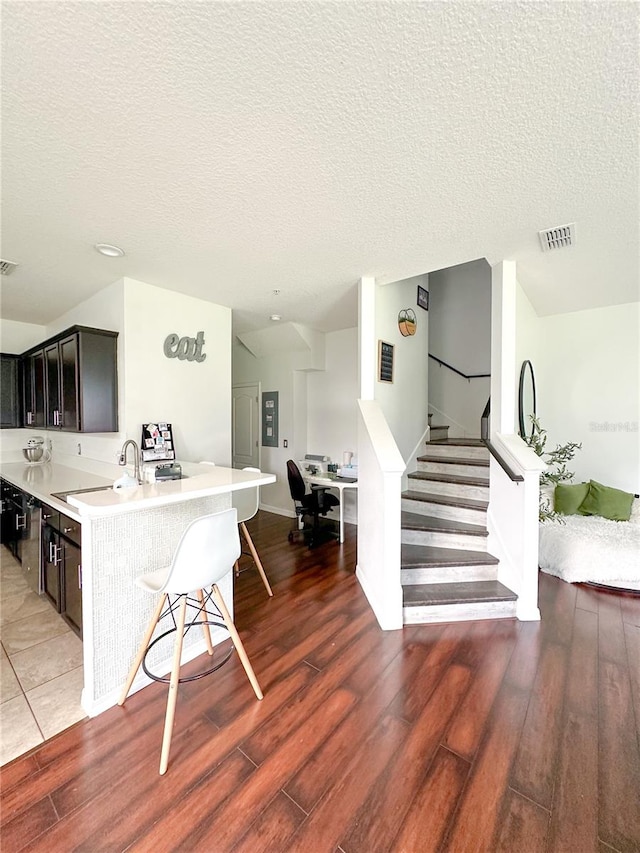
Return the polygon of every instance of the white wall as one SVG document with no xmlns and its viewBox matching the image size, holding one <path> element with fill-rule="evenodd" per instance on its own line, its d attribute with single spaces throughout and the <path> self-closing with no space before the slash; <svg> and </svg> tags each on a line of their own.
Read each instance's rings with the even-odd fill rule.
<svg viewBox="0 0 640 853">
<path fill-rule="evenodd" d="M 467 375 L 491 373 L 491 270 L 486 260 L 480 259 L 429 274 L 430 301 L 429 310 L 429 352 Z M 434 413 L 433 424 L 448 424 L 450 437 L 480 436 L 480 419 L 490 393 L 490 382 L 489 378 L 467 380 L 429 358 L 429 409 Z"/>
<path fill-rule="evenodd" d="M 233 383 L 260 382 L 263 393 L 278 391 L 279 415 L 279 426 L 278 447 L 261 447 L 261 470 L 277 475 L 277 482 L 261 488 L 260 502 L 262 507 L 293 516 L 293 504 L 290 496 L 286 474 L 286 461 L 291 458 L 297 460 L 306 453 L 306 374 L 295 370 L 299 352 L 277 352 L 258 359 L 239 343 L 235 341 L 232 352 Z M 282 447 L 285 439 L 288 443 L 288 448 Z"/>
<path fill-rule="evenodd" d="M 490 373 L 491 367 L 491 270 L 485 258 L 430 273 L 429 278 L 430 352 L 439 358 L 451 364 L 465 374 Z"/>
<path fill-rule="evenodd" d="M 523 289 L 517 283 L 516 288 L 516 331 L 515 354 L 515 371 L 518 383 L 523 362 L 530 361 L 534 370 L 534 374 L 541 369 L 539 354 L 542 350 L 540 320 Z M 516 393 L 514 417 L 515 429 L 519 431 L 518 404 L 518 389 Z M 530 431 L 530 423 L 525 423 L 526 430 Z M 539 377 L 536 376 L 536 386 Z"/>
<path fill-rule="evenodd" d="M 261 447 L 261 469 L 277 475 L 279 481 L 261 489 L 261 506 L 292 516 L 293 506 L 286 476 L 287 459 L 301 460 L 306 453 L 326 454 L 339 463 L 345 450 L 357 451 L 358 331 L 354 328 L 322 335 L 322 341 L 317 340 L 319 333 L 303 329 L 310 342 L 310 350 L 303 352 L 297 349 L 289 352 L 277 352 L 257 358 L 236 340 L 233 349 L 233 383 L 260 382 L 263 392 L 279 391 L 279 444 L 277 448 Z M 345 521 L 356 521 L 356 500 L 355 495 L 344 493 Z M 288 440 L 288 448 L 283 447 L 283 440 Z"/>
<path fill-rule="evenodd" d="M 216 304 L 125 278 L 125 419 L 127 436 L 139 441 L 141 423 L 160 419 L 172 423 L 177 457 L 186 461 L 214 460 L 223 465 L 231 465 L 231 310 Z M 194 338 L 199 331 L 203 331 L 205 360 L 200 362 L 167 358 L 163 351 L 164 339 L 171 333 Z"/>
<path fill-rule="evenodd" d="M 358 340 L 358 329 L 354 328 L 326 334 L 325 338 L 326 352 L 326 370 L 307 374 L 307 452 L 329 455 L 333 461 L 341 463 L 344 451 L 351 451 L 357 456 Z M 356 522 L 357 496 L 346 489 L 343 494 L 345 520 Z"/>
<path fill-rule="evenodd" d="M 211 458 L 222 464 L 231 464 L 231 310 L 211 303 L 130 279 L 120 279 L 44 327 L 36 327 L 40 332 L 23 350 L 75 324 L 118 331 L 118 372 L 119 432 L 99 434 L 67 433 L 56 430 L 37 430 L 53 442 L 53 458 L 63 462 L 66 455 L 77 457 L 77 445 L 81 445 L 82 461 L 114 462 L 125 437 L 140 441 L 141 423 L 155 419 L 162 419 L 172 422 L 178 458 L 189 461 Z M 165 358 L 163 351 L 164 338 L 171 333 L 193 336 L 204 330 L 206 360 L 200 363 Z M 3 431 L 3 452 L 12 441 L 21 448 L 31 431 Z M 15 325 L 3 321 L 2 331 L 15 336 Z"/>
<path fill-rule="evenodd" d="M 575 471 L 577 480 L 594 480 L 635 493 L 640 492 L 640 302 L 539 318 L 539 351 L 534 365 L 538 395 L 538 408 L 541 424 L 548 432 L 548 443 L 550 447 L 570 441 L 582 442 L 582 450 L 578 452 L 569 468 Z"/>
<path fill-rule="evenodd" d="M 428 391 L 429 313 L 416 305 L 417 284 L 429 290 L 429 275 L 421 275 L 376 288 L 376 320 L 375 324 L 376 348 L 380 339 L 394 345 L 394 381 L 390 383 L 377 381 L 376 372 L 375 396 L 384 414 L 405 463 L 409 462 L 411 456 L 427 425 Z M 417 330 L 414 336 L 403 337 L 398 327 L 398 315 L 401 309 L 413 308 L 417 319 Z"/>
<path fill-rule="evenodd" d="M 46 338 L 46 327 L 34 324 L 15 321 L 4 319 L 0 319 L 0 352 L 5 353 L 20 354 Z"/>
</svg>

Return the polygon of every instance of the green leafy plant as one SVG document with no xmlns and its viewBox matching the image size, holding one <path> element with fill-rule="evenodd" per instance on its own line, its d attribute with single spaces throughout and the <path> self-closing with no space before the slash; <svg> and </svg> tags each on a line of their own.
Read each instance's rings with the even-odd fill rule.
<svg viewBox="0 0 640 853">
<path fill-rule="evenodd" d="M 539 521 L 557 521 L 564 524 L 564 518 L 558 513 L 553 510 L 550 498 L 543 492 L 542 487 L 546 485 L 556 485 L 561 482 L 570 481 L 574 478 L 574 472 L 568 470 L 567 465 L 573 458 L 577 450 L 581 450 L 581 443 L 569 442 L 563 445 L 558 445 L 551 451 L 546 450 L 547 432 L 541 426 L 537 417 L 531 414 L 530 419 L 533 427 L 531 435 L 526 437 L 525 441 L 546 464 L 548 468 L 540 476 L 540 492 Z"/>
</svg>

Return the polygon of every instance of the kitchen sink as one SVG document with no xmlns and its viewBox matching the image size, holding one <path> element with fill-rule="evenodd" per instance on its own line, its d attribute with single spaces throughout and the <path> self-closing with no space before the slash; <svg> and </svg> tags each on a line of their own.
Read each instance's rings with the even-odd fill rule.
<svg viewBox="0 0 640 853">
<path fill-rule="evenodd" d="M 103 486 L 99 486 L 66 491 L 57 493 L 51 493 L 52 496 L 62 501 L 67 502 L 67 496 L 108 490 L 112 490 L 112 485 L 107 485 Z"/>
</svg>

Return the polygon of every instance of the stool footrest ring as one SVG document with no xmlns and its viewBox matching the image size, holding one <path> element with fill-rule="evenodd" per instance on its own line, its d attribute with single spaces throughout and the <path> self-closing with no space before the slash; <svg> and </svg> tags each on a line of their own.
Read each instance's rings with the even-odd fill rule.
<svg viewBox="0 0 640 853">
<path fill-rule="evenodd" d="M 170 683 L 170 676 L 159 676 L 149 670 L 146 663 L 147 656 L 151 651 L 154 646 L 166 637 L 176 632 L 177 628 L 173 627 L 156 637 L 148 646 L 142 661 L 142 669 L 148 677 L 157 682 L 166 683 Z M 198 680 L 220 669 L 230 658 L 234 650 L 233 644 L 230 649 L 221 660 L 217 661 L 216 664 L 202 672 L 193 675 L 180 677 L 178 680 L 179 684 Z M 228 632 L 226 625 L 222 622 L 198 620 L 188 623 L 185 627 L 185 631 L 194 626 L 200 626 L 205 625 L 219 627 Z"/>
</svg>

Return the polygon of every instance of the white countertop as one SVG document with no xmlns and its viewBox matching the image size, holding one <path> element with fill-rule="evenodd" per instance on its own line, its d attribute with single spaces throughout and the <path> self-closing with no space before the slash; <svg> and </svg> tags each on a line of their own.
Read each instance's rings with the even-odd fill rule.
<svg viewBox="0 0 640 853">
<path fill-rule="evenodd" d="M 68 497 L 68 503 L 52 497 L 52 493 L 109 486 L 123 474 L 123 468 L 113 465 L 114 477 L 110 479 L 77 469 L 50 462 L 38 465 L 29 465 L 25 463 L 5 463 L 0 466 L 0 475 L 19 488 L 80 521 L 93 517 L 100 517 L 175 503 L 183 501 L 276 482 L 275 475 L 263 473 L 247 472 L 220 466 L 211 466 L 194 463 L 181 463 L 188 476 L 182 479 L 143 485 L 128 489 L 88 492 Z"/>
</svg>

